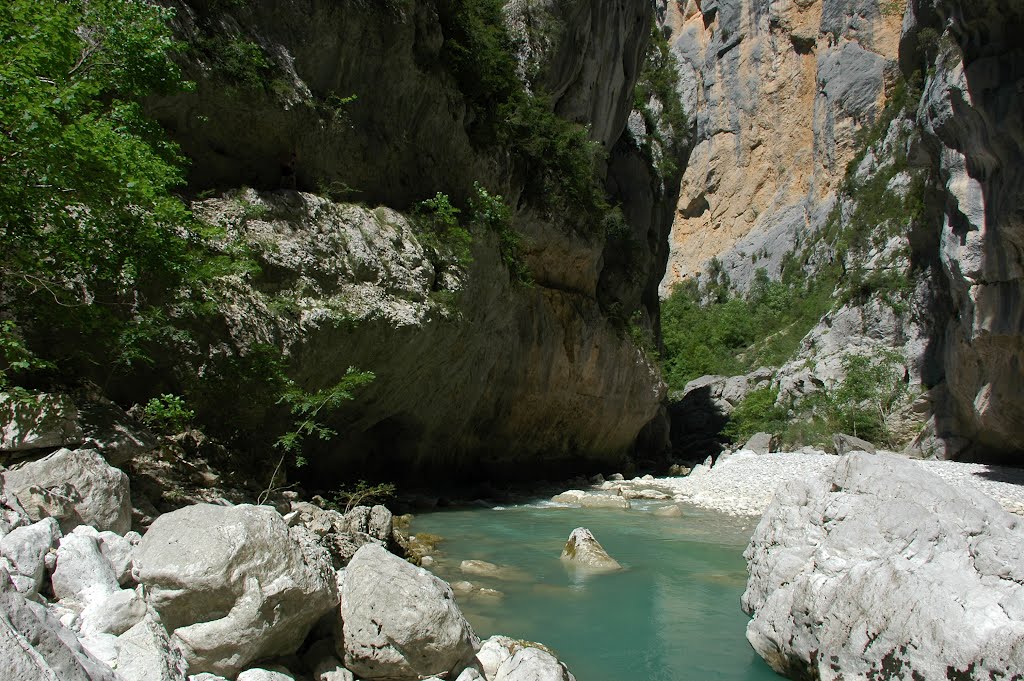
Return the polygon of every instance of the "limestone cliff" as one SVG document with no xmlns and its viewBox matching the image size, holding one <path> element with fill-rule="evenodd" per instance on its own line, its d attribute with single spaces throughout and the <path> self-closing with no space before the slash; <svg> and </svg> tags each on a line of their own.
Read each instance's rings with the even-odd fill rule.
<svg viewBox="0 0 1024 681">
<path fill-rule="evenodd" d="M 836 384 L 843 354 L 897 351 L 902 357 L 904 377 L 918 396 L 901 416 L 907 430 L 926 423 L 909 449 L 915 454 L 990 459 L 1015 458 L 1024 446 L 1024 348 L 1021 311 L 1022 236 L 1021 231 L 1022 165 L 1021 77 L 1024 59 L 1014 39 L 1024 27 L 1024 9 L 1011 2 L 968 3 L 957 0 L 913 0 L 909 3 L 823 2 L 692 5 L 684 13 L 665 12 L 678 51 L 688 58 L 698 116 L 697 146 L 683 182 L 673 239 L 674 252 L 662 291 L 679 278 L 709 272 L 743 292 L 761 267 L 774 279 L 786 268 L 808 278 L 834 277 L 835 305 L 806 337 L 794 358 L 777 372 L 774 384 L 794 400 Z M 790 95 L 777 100 L 774 93 L 785 86 Z"/>
<path fill-rule="evenodd" d="M 250 247 L 263 272 L 220 282 L 223 302 L 199 345 L 182 350 L 193 370 L 233 357 L 242 360 L 267 344 L 284 350 L 295 382 L 311 391 L 334 383 L 353 365 L 377 376 L 352 405 L 326 419 L 342 434 L 310 459 L 321 480 L 349 471 L 395 476 L 416 472 L 478 475 L 489 469 L 535 474 L 561 466 L 621 460 L 646 425 L 655 442 L 663 442 L 665 428 L 656 427 L 664 389 L 658 370 L 637 343 L 657 328 L 658 295 L 677 180 L 657 173 L 645 126 L 626 126 L 650 34 L 653 10 L 649 0 L 507 3 L 504 17 L 517 41 L 519 73 L 529 91 L 561 118 L 585 126 L 591 140 L 608 151 L 599 171 L 612 203 L 622 208 L 615 238 L 581 228 L 578 216 L 550 210 L 530 188 L 537 175 L 515 147 L 488 136 L 487 107 L 453 66 L 451 40 L 460 27 L 456 2 L 383 2 L 333 1 L 237 3 L 176 1 L 178 29 L 190 46 L 185 63 L 195 91 L 152 102 L 150 108 L 192 159 L 190 182 L 196 214 L 223 227 Z M 465 207 L 476 182 L 510 202 L 519 247 L 511 255 L 502 235 L 474 229 L 470 259 L 455 257 L 445 245 L 431 242 L 407 215 L 417 202 L 443 192 Z M 530 273 L 526 285 L 510 269 L 510 255 Z M 267 412 L 256 411 L 246 422 L 263 429 Z"/>
<path fill-rule="evenodd" d="M 855 155 L 855 132 L 875 118 L 885 97 L 885 83 L 894 77 L 903 4 L 866 0 L 692 0 L 663 3 L 663 20 L 682 63 L 689 109 L 697 116 L 697 135 L 691 159 L 684 175 L 672 234 L 670 263 L 661 290 L 665 294 L 676 281 L 699 275 L 711 258 L 717 258 L 735 286 L 745 291 L 756 268 L 765 268 L 772 277 L 779 275 L 783 254 L 793 249 L 797 236 L 821 227 L 829 213 L 848 161 Z"/>
</svg>

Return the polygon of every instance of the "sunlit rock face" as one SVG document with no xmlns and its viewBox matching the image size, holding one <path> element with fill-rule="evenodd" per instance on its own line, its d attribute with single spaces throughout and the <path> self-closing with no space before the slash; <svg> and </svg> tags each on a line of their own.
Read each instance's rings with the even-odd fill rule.
<svg viewBox="0 0 1024 681">
<path fill-rule="evenodd" d="M 866 0 L 723 0 L 699 3 L 692 0 L 686 3 L 664 2 L 663 20 L 682 66 L 688 110 L 697 122 L 696 144 L 682 184 L 671 240 L 671 254 L 661 293 L 667 294 L 675 282 L 698 275 L 710 259 L 717 257 L 737 288 L 745 291 L 758 267 L 777 277 L 784 257 L 806 233 L 822 225 L 830 210 L 847 164 L 856 150 L 855 133 L 875 118 L 884 100 L 886 83 L 894 77 L 903 5 Z"/>
</svg>

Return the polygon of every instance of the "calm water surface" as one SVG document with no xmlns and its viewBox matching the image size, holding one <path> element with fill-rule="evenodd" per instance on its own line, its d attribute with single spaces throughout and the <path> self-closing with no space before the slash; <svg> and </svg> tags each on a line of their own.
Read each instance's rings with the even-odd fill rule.
<svg viewBox="0 0 1024 681">
<path fill-rule="evenodd" d="M 452 582 L 464 580 L 503 592 L 504 597 L 460 596 L 460 605 L 481 638 L 497 634 L 542 642 L 554 650 L 580 681 L 776 681 L 780 680 L 750 648 L 743 635 L 748 618 L 738 607 L 747 576 L 741 555 L 755 523 L 691 508 L 683 518 L 660 518 L 634 503 L 634 510 L 577 509 L 535 506 L 444 511 L 416 516 L 411 531 L 443 535 L 432 571 Z M 627 568 L 620 573 L 585 576 L 564 567 L 558 556 L 571 530 L 579 525 L 589 528 L 612 556 Z M 457 566 L 464 559 L 479 559 L 509 567 L 502 580 L 462 574 Z"/>
</svg>

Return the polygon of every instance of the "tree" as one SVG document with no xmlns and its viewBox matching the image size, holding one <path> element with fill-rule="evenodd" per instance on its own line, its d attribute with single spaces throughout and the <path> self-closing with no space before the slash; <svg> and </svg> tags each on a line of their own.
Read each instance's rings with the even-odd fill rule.
<svg viewBox="0 0 1024 681">
<path fill-rule="evenodd" d="M 186 279 L 202 275 L 202 231 L 191 219 L 185 206 L 170 190 L 183 181 L 183 156 L 155 123 L 144 117 L 141 98 L 182 88 L 181 76 L 171 57 L 179 49 L 167 25 L 173 11 L 139 0 L 7 0 L 0 12 L 0 200 L 0 239 L 5 251 L 0 267 L 0 299 L 31 351 L 57 363 L 65 372 L 76 359 L 95 365 L 119 356 L 131 357 L 138 338 L 160 318 L 158 303 Z"/>
</svg>

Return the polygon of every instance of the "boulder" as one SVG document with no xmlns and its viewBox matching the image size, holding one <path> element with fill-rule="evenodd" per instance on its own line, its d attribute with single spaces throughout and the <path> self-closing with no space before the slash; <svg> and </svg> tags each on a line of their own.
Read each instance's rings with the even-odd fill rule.
<svg viewBox="0 0 1024 681">
<path fill-rule="evenodd" d="M 61 449 L 39 460 L 22 464 L 2 473 L 2 487 L 4 494 L 16 497 L 33 521 L 52 515 L 59 521 L 62 531 L 67 533 L 79 525 L 90 525 L 99 530 L 108 530 L 122 535 L 131 529 L 131 509 L 129 480 L 125 473 L 109 465 L 96 450 L 86 449 L 75 450 Z"/>
<path fill-rule="evenodd" d="M 140 592 L 126 589 L 118 589 L 113 591 L 101 591 L 88 594 L 85 606 L 81 612 L 79 629 L 83 636 L 106 633 L 117 636 L 129 631 L 145 617 L 148 609 L 144 598 Z"/>
<path fill-rule="evenodd" d="M 483 677 L 489 681 L 575 681 L 575 677 L 567 669 L 551 652 L 542 646 L 502 636 L 493 636 L 484 642 L 476 656 L 473 663 L 459 679 L 463 681 L 474 681 Z"/>
<path fill-rule="evenodd" d="M 763 432 L 758 432 L 749 438 L 743 448 L 744 450 L 748 450 L 761 455 L 771 453 L 773 436 L 769 433 Z"/>
<path fill-rule="evenodd" d="M 654 516 L 665 517 L 682 517 L 684 514 L 680 504 L 671 504 L 663 507 L 656 508 L 653 512 Z"/>
<path fill-rule="evenodd" d="M 30 525 L 17 528 L 0 538 L 0 555 L 7 559 L 12 566 L 11 579 L 20 593 L 29 594 L 38 592 L 42 584 L 45 571 L 45 561 L 47 554 L 56 549 L 61 534 L 57 521 L 51 518 L 47 518 Z"/>
<path fill-rule="evenodd" d="M 391 538 L 393 530 L 393 514 L 384 505 L 375 505 L 371 509 L 368 519 L 366 533 L 377 540 L 387 543 Z"/>
<path fill-rule="evenodd" d="M 629 500 L 622 496 L 616 495 L 594 494 L 588 494 L 581 498 L 579 503 L 582 508 L 604 508 L 621 509 L 625 510 L 631 508 Z"/>
<path fill-rule="evenodd" d="M 576 566 L 597 571 L 613 571 L 622 569 L 622 566 L 609 555 L 587 528 L 578 527 L 571 532 L 561 554 L 561 560 Z"/>
<path fill-rule="evenodd" d="M 447 584 L 423 569 L 416 567 L 376 545 L 371 544 L 360 548 L 346 570 L 342 601 L 344 663 L 358 678 L 370 680 L 414 681 L 425 676 L 447 674 L 454 677 L 472 657 L 479 646 L 479 641 L 455 602 L 453 592 Z"/>
<path fill-rule="evenodd" d="M 79 603 L 84 606 L 88 601 L 119 590 L 117 579 L 110 564 L 104 557 L 100 549 L 98 539 L 83 532 L 73 532 L 60 539 L 57 555 L 56 565 L 52 578 L 53 591 L 57 599 Z"/>
<path fill-rule="evenodd" d="M 153 523 L 134 552 L 138 582 L 146 587 L 150 605 L 159 612 L 164 624 L 181 647 L 191 671 L 234 676 L 253 660 L 294 653 L 317 620 L 339 603 L 335 574 L 326 551 L 316 545 L 315 538 L 300 526 L 289 529 L 280 515 L 271 507 L 244 505 L 229 507 L 201 503 L 164 514 Z"/>
<path fill-rule="evenodd" d="M 837 455 L 842 456 L 854 451 L 862 451 L 871 454 L 875 454 L 877 450 L 874 445 L 864 440 L 845 434 L 837 433 L 833 435 L 833 442 Z"/>
<path fill-rule="evenodd" d="M 126 681 L 186 681 L 187 664 L 181 651 L 171 639 L 157 617 L 150 613 L 117 638 L 117 655 L 114 667 L 119 675 Z"/>
<path fill-rule="evenodd" d="M 748 641 L 773 669 L 792 678 L 813 678 L 834 681 L 844 678 L 990 679 L 1024 668 L 1024 524 L 981 492 L 953 487 L 915 462 L 893 457 L 855 452 L 840 459 L 825 476 L 782 487 L 762 518 L 745 553 L 750 575 L 742 601 L 743 610 L 754 616 L 747 628 Z"/>
<path fill-rule="evenodd" d="M 141 540 L 141 536 L 136 532 L 129 532 L 123 537 L 113 532 L 105 531 L 99 533 L 98 538 L 101 552 L 111 565 L 118 583 L 123 586 L 132 580 L 132 553 L 135 547 Z"/>
<path fill-rule="evenodd" d="M 64 395 L 42 393 L 24 398 L 20 398 L 5 392 L 0 392 L 0 444 L 0 452 L 20 453 L 42 448 L 73 446 L 83 443 L 83 432 L 78 422 L 78 412 L 72 400 Z"/>
<path fill-rule="evenodd" d="M 0 566 L 0 667 L 5 679 L 33 681 L 37 679 L 68 681 L 121 681 L 111 669 L 96 659 L 84 649 L 74 634 L 48 613 L 44 605 L 27 600 L 15 590 L 6 571 Z"/>
<path fill-rule="evenodd" d="M 279 666 L 275 666 L 268 668 L 254 668 L 248 669 L 240 673 L 237 677 L 237 681 L 294 681 L 295 677 L 287 668 Z"/>
</svg>

